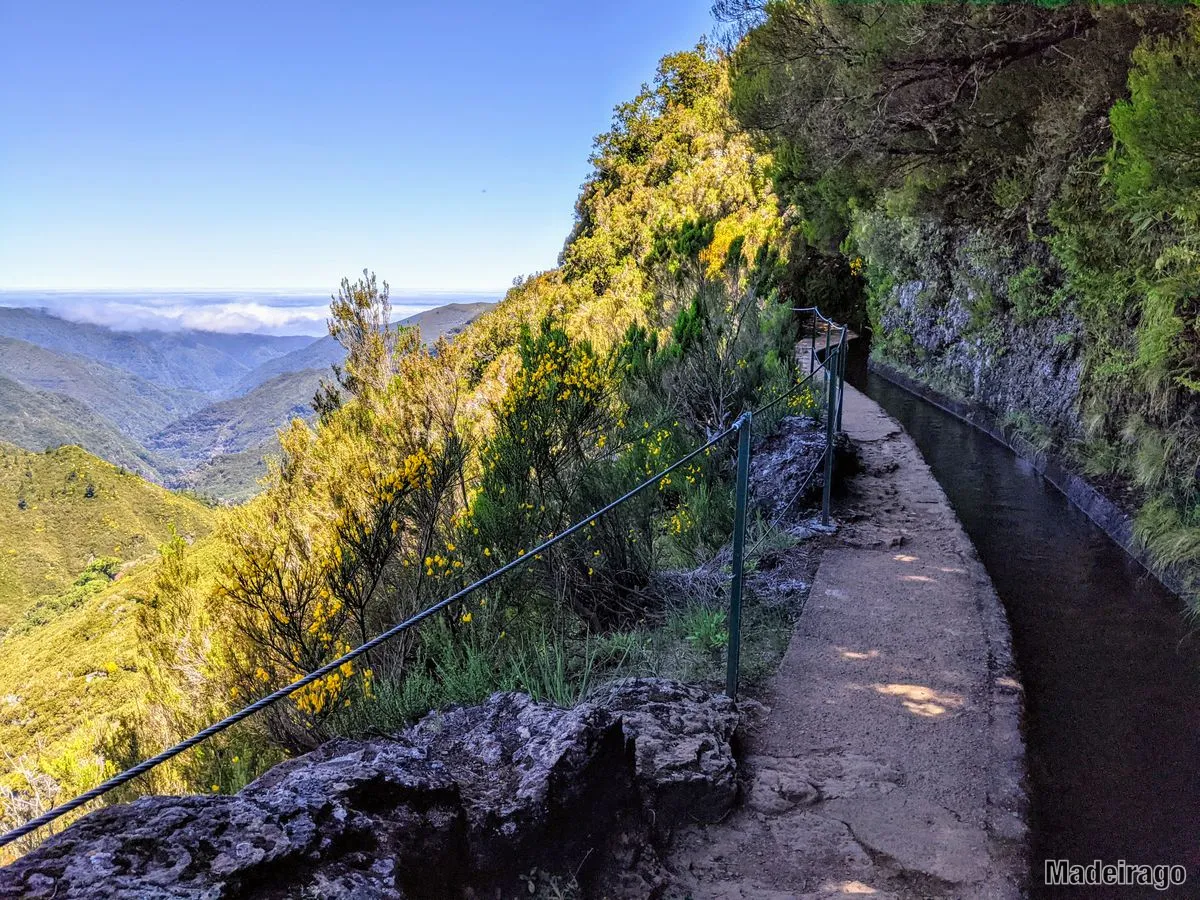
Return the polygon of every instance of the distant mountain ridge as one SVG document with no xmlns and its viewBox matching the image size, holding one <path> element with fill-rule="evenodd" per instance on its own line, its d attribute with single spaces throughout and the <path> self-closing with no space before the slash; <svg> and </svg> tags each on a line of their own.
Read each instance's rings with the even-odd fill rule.
<svg viewBox="0 0 1200 900">
<path fill-rule="evenodd" d="M 234 334 L 183 330 L 175 332 L 155 331 L 123 332 L 92 324 L 69 321 L 36 309 L 0 307 L 0 335 L 34 344 L 49 350 L 76 354 L 123 369 L 152 383 L 169 388 L 181 388 L 216 396 L 233 388 L 246 373 L 265 362 L 314 342 L 313 337 Z"/>
<path fill-rule="evenodd" d="M 102 326 L 65 320 L 38 309 L 0 307 L 0 438 L 34 451 L 73 443 L 102 458 L 172 487 L 188 487 L 217 498 L 240 500 L 252 495 L 265 468 L 261 457 L 278 453 L 277 430 L 295 417 L 312 418 L 311 400 L 332 365 L 343 362 L 346 351 L 330 337 L 229 334 L 188 330 L 123 332 Z M 449 303 L 412 315 L 396 324 L 418 326 L 427 342 L 455 335 L 494 303 Z"/>
<path fill-rule="evenodd" d="M 241 452 L 272 441 L 278 428 L 294 418 L 310 418 L 313 413 L 311 402 L 327 372 L 323 369 L 308 369 L 298 372 L 287 372 L 259 385 L 244 395 L 211 404 L 180 419 L 146 438 L 145 446 L 154 453 L 171 459 L 186 469 L 221 455 Z"/>
<path fill-rule="evenodd" d="M 162 480 L 163 475 L 153 457 L 134 439 L 120 432 L 112 422 L 96 413 L 83 402 L 63 394 L 31 389 L 12 379 L 0 376 L 0 439 L 28 450 L 43 450 L 66 445 L 76 445 L 113 464 L 127 468 L 147 478 Z"/>
<path fill-rule="evenodd" d="M 181 388 L 163 388 L 124 369 L 77 354 L 53 350 L 10 337 L 0 337 L 0 374 L 35 390 L 64 394 L 81 401 L 111 422 L 123 433 L 139 440 L 211 402 L 205 394 Z"/>
<path fill-rule="evenodd" d="M 239 383 L 239 389 L 248 390 L 265 381 L 284 373 L 310 369 L 327 369 L 344 361 L 346 353 L 343 347 L 331 337 L 326 336 L 315 340 L 310 344 L 264 363 L 254 370 Z M 451 303 L 415 314 L 397 322 L 397 326 L 417 326 L 421 331 L 422 339 L 427 343 L 432 343 L 442 337 L 452 337 L 477 317 L 490 309 L 495 304 L 486 302 Z"/>
</svg>

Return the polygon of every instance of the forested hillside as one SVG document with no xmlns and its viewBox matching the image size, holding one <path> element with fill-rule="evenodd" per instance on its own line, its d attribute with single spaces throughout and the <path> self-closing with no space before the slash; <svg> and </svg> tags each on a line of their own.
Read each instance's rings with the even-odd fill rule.
<svg viewBox="0 0 1200 900">
<path fill-rule="evenodd" d="M 266 459 L 279 453 L 275 433 L 294 417 L 312 418 L 312 401 L 321 380 L 332 377 L 332 366 L 344 361 L 346 349 L 331 338 L 285 337 L 197 332 L 123 332 L 84 323 L 70 322 L 37 310 L 0 308 L 0 380 L 0 390 L 8 402 L 0 407 L 0 438 L 36 452 L 70 443 L 173 488 L 187 488 L 219 501 L 241 501 L 254 494 L 266 469 Z M 493 304 L 453 303 L 416 313 L 397 324 L 401 327 L 418 327 L 427 342 L 454 335 Z"/>
<path fill-rule="evenodd" d="M 1196 237 L 1200 176 L 1196 161 L 1200 64 L 1196 12 L 1189 4 L 846 4 L 794 1 L 768 5 L 732 0 L 717 7 L 747 33 L 733 56 L 733 109 L 776 152 L 778 189 L 812 242 L 863 267 L 875 358 L 950 396 L 988 411 L 1041 448 L 1060 454 L 1136 513 L 1138 534 L 1159 564 L 1194 568 L 1200 560 L 1200 321 Z"/>
<path fill-rule="evenodd" d="M 180 388 L 216 396 L 235 385 L 240 378 L 260 364 L 313 342 L 311 337 L 238 334 L 182 330 L 174 332 L 154 331 L 119 331 L 98 325 L 67 321 L 40 310 L 0 307 L 0 334 L 56 351 L 76 354 L 123 369 L 145 380 L 165 388 Z"/>
<path fill-rule="evenodd" d="M 139 440 L 207 404 L 210 399 L 200 392 L 183 389 L 166 389 L 122 369 L 72 353 L 56 352 L 24 341 L 0 337 L 0 375 L 19 382 L 29 388 L 63 395 L 82 402 L 129 437 Z"/>
<path fill-rule="evenodd" d="M 159 477 L 157 461 L 133 439 L 119 431 L 113 423 L 96 413 L 84 403 L 63 394 L 31 389 L 0 374 L 0 438 L 22 448 L 38 450 L 75 445 L 116 465 L 124 467 L 148 478 Z"/>
<path fill-rule="evenodd" d="M 316 422 L 295 421 L 281 437 L 282 457 L 259 497 L 222 514 L 217 534 L 198 542 L 169 542 L 157 565 L 129 576 L 137 590 L 99 593 L 65 617 L 12 638 L 29 656 L 134 604 L 137 652 L 114 657 L 115 677 L 143 698 L 139 708 L 87 723 L 54 700 L 57 769 L 48 769 L 26 750 L 8 785 L 10 819 L 27 813 L 35 793 L 44 803 L 87 782 L 87 773 L 150 751 L 303 671 L 527 549 L 654 470 L 655 466 L 731 423 L 745 405 L 790 383 L 794 332 L 779 292 L 787 255 L 766 158 L 734 126 L 728 110 L 727 66 L 704 46 L 665 58 L 655 81 L 619 110 L 612 130 L 600 137 L 561 268 L 522 280 L 500 304 L 454 338 L 425 348 L 410 331 L 391 328 L 387 292 L 372 275 L 344 284 L 331 307 L 333 335 L 347 356 L 337 378 L 320 395 Z M 651 648 L 669 639 L 673 665 L 712 666 L 724 639 L 717 599 L 721 577 L 693 576 L 697 587 L 683 596 L 662 581 L 665 569 L 709 567 L 730 533 L 729 455 L 706 458 L 551 557 L 530 559 L 530 569 L 412 638 L 313 686 L 290 705 L 158 775 L 157 788 L 236 787 L 281 753 L 333 734 L 402 722 L 434 705 L 478 699 L 500 686 L 518 686 L 567 702 L 588 684 L 588 671 L 627 659 L 651 666 Z M 24 721 L 52 701 L 26 687 L 9 721 Z M 134 639 L 127 614 L 115 627 L 120 647 Z M 777 643 L 777 621 L 761 634 Z"/>
<path fill-rule="evenodd" d="M 313 414 L 312 400 L 323 380 L 332 376 L 319 368 L 283 374 L 257 386 L 244 395 L 209 405 L 146 437 L 145 444 L 152 452 L 170 460 L 182 469 L 189 470 L 198 464 L 222 455 L 236 453 L 271 443 L 279 427 L 295 418 L 307 418 Z"/>
<path fill-rule="evenodd" d="M 124 562 L 153 556 L 174 528 L 191 538 L 209 533 L 214 512 L 187 498 L 178 496 L 77 448 L 67 447 L 44 453 L 32 453 L 0 441 L 0 617 L 0 635 L 35 607 L 40 597 L 58 595 L 71 586 L 90 563 L 101 558 L 112 559 L 104 573 L 111 577 Z"/>
</svg>

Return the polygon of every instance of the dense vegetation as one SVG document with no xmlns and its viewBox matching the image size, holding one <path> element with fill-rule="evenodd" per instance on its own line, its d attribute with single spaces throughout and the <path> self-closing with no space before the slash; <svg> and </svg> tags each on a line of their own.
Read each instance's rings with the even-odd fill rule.
<svg viewBox="0 0 1200 900">
<path fill-rule="evenodd" d="M 9 627 L 34 614 L 46 599 L 67 590 L 93 560 L 104 558 L 132 561 L 154 556 L 173 528 L 192 539 L 208 534 L 215 519 L 211 510 L 189 499 L 172 493 L 71 446 L 37 455 L 0 441 L 0 549 L 0 636 Z"/>
<path fill-rule="evenodd" d="M 730 0 L 717 8 L 747 32 L 734 54 L 733 108 L 775 150 L 778 188 L 816 245 L 863 259 L 876 355 L 943 389 L 990 407 L 1038 443 L 1074 457 L 1087 472 L 1123 481 L 1138 512 L 1139 533 L 1161 564 L 1194 564 L 1200 561 L 1200 313 L 1197 303 L 1197 120 L 1200 74 L 1195 12 L 1188 4 L 1029 3 L 1023 4 L 850 4 L 805 0 L 766 3 Z M 1068 375 L 1078 363 L 1078 383 L 1046 381 L 1038 370 Z"/>
</svg>

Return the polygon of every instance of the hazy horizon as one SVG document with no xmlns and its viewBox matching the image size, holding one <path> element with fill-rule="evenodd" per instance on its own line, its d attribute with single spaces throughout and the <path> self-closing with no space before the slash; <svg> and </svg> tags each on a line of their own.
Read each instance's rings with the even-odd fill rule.
<svg viewBox="0 0 1200 900">
<path fill-rule="evenodd" d="M 47 289 L 30 290 L 0 289 L 0 307 L 36 309 L 68 321 L 92 324 L 118 331 L 170 331 L 191 330 L 230 333 L 325 336 L 330 292 L 271 290 L 123 290 L 107 289 L 85 290 Z M 452 303 L 494 302 L 502 298 L 504 289 L 493 291 L 390 291 L 394 321 L 421 311 Z"/>
</svg>

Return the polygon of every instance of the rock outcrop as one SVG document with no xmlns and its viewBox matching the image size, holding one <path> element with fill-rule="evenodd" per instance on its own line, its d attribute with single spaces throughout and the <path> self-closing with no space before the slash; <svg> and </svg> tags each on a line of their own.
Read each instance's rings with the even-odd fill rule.
<svg viewBox="0 0 1200 900">
<path fill-rule="evenodd" d="M 785 517 L 785 521 L 799 520 L 810 514 L 812 501 L 819 501 L 824 481 L 824 472 L 821 462 L 824 454 L 826 439 L 823 421 L 805 416 L 794 415 L 783 418 L 774 432 L 756 445 L 753 450 L 750 475 L 751 493 L 762 514 L 771 518 Z M 819 381 L 816 390 L 824 390 Z"/>
<path fill-rule="evenodd" d="M 739 714 L 731 700 L 700 689 L 658 679 L 630 679 L 605 688 L 594 700 L 567 711 L 517 694 L 497 694 L 480 706 L 435 713 L 393 738 L 334 741 L 275 768 L 234 796 L 151 797 L 92 813 L 0 872 L 1 898 L 146 898 L 152 900 L 249 897 L 398 898 L 515 895 L 530 870 L 566 877 L 588 895 L 647 897 L 663 891 L 666 878 L 659 854 L 665 835 L 678 823 L 719 820 L 737 796 L 733 742 Z"/>
<path fill-rule="evenodd" d="M 1013 245 L 981 230 L 940 225 L 927 220 L 874 220 L 876 263 L 892 272 L 892 288 L 876 299 L 877 319 L 872 345 L 872 355 L 950 398 L 972 404 L 1002 420 L 1007 419 L 1070 440 L 1082 434 L 1078 406 L 1082 364 L 1081 347 L 1082 327 L 1058 283 L 1058 268 L 1044 242 L 1019 242 Z"/>
</svg>

